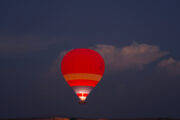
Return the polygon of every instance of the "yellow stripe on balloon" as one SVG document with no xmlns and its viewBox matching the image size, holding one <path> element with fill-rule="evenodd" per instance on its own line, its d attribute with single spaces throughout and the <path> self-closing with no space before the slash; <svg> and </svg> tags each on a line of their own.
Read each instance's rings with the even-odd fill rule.
<svg viewBox="0 0 180 120">
<path fill-rule="evenodd" d="M 73 74 L 68 74 L 64 75 L 64 77 L 66 81 L 73 80 L 91 80 L 100 81 L 102 77 L 102 75 L 95 74 L 83 73 L 71 73 Z"/>
</svg>

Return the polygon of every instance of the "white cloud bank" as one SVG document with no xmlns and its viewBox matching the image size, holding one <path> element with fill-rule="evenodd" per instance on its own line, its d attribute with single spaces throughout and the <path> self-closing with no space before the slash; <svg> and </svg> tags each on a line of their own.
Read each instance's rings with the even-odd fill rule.
<svg viewBox="0 0 180 120">
<path fill-rule="evenodd" d="M 106 66 L 106 70 L 109 71 L 122 71 L 132 69 L 138 70 L 142 70 L 144 66 L 144 65 L 149 64 L 168 54 L 167 52 L 161 51 L 159 47 L 154 45 L 142 44 L 141 44 L 134 43 L 127 46 L 122 47 L 118 47 L 111 45 L 99 44 L 89 48 L 93 49 L 101 54 L 104 59 Z M 52 64 L 50 68 L 50 72 L 53 73 L 59 72 L 60 64 L 63 57 L 69 50 L 66 50 L 61 52 L 57 58 Z"/>
<path fill-rule="evenodd" d="M 154 45 L 142 44 L 133 43 L 133 44 L 119 48 L 112 45 L 106 45 L 100 44 L 93 47 L 92 48 L 100 53 L 103 57 L 105 61 L 107 69 L 114 70 L 121 70 L 121 71 L 129 69 L 135 69 L 139 70 L 143 69 L 144 65 L 149 64 L 168 54 L 167 52 L 161 51 L 159 47 Z"/>
</svg>

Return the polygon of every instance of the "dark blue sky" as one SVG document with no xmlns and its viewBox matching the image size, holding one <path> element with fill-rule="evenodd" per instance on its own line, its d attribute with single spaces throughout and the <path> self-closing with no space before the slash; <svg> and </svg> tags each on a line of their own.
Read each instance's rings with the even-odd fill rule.
<svg viewBox="0 0 180 120">
<path fill-rule="evenodd" d="M 180 57 L 179 53 L 180 49 L 180 38 L 179 34 L 180 30 L 180 2 L 175 0 L 145 0 L 97 1 L 73 1 L 41 0 L 37 1 L 11 0 L 1 0 L 0 3 L 0 117 L 39 117 L 56 116 L 79 117 L 105 117 L 109 118 L 130 117 L 180 117 L 180 97 L 179 93 L 180 89 Z M 64 51 L 75 48 L 89 48 L 90 46 L 99 51 L 105 59 L 106 65 L 106 71 L 102 80 L 88 97 L 88 104 L 84 105 L 77 104 L 78 99 L 63 78 L 58 68 L 62 56 L 60 55 Z"/>
</svg>

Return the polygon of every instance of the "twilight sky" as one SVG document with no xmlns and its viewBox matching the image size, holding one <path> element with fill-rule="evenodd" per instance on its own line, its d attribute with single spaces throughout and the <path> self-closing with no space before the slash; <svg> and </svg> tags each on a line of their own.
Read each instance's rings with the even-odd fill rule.
<svg viewBox="0 0 180 120">
<path fill-rule="evenodd" d="M 180 1 L 172 0 L 144 0 L 98 1 L 76 1 L 40 0 L 36 1 L 14 0 L 1 0 L 0 3 L 0 118 L 5 117 L 45 117 L 52 116 L 106 118 L 135 117 L 180 117 L 180 57 L 179 53 L 180 49 Z M 106 65 L 105 73 L 102 80 L 88 97 L 88 103 L 85 105 L 78 105 L 78 99 L 63 78 L 59 68 L 62 57 L 67 51 L 74 48 L 90 48 L 99 52 L 104 58 Z"/>
</svg>

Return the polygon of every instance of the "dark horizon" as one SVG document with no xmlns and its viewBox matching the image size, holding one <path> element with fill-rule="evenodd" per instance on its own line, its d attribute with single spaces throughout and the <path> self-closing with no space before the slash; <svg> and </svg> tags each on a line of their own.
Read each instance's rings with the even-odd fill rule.
<svg viewBox="0 0 180 120">
<path fill-rule="evenodd" d="M 62 116 L 56 115 L 54 116 L 45 116 L 29 117 L 8 117 L 0 118 L 0 120 L 12 120 L 10 119 L 15 120 L 21 119 L 20 120 L 24 119 L 22 120 L 27 119 L 50 119 L 57 118 L 55 119 L 59 118 L 58 119 L 75 120 L 96 120 L 100 119 L 105 120 L 137 120 L 135 119 L 142 120 L 158 120 L 156 119 L 161 120 L 159 119 L 164 120 L 169 120 L 167 119 L 172 120 L 179 120 L 180 118 L 178 117 L 174 118 L 176 117 L 126 117 L 120 118 L 122 117 L 118 118 L 112 118 L 114 117 L 110 118 L 94 117 L 74 117 Z"/>
</svg>

